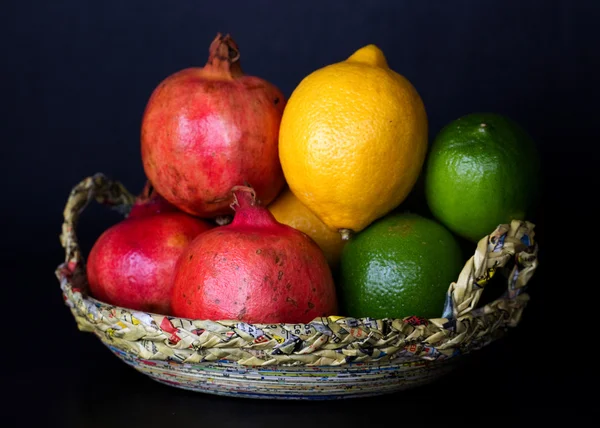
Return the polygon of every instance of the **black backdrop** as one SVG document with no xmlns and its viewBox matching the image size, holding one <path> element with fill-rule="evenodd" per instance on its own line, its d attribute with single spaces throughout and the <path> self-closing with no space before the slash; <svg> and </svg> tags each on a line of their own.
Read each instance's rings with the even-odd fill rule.
<svg viewBox="0 0 600 428">
<path fill-rule="evenodd" d="M 600 14 L 597 1 L 490 0 L 466 1 L 239 1 L 217 2 L 181 1 L 19 1 L 3 2 L 0 16 L 2 139 L 0 144 L 2 185 L 2 281 L 9 294 L 5 345 L 13 397 L 36 402 L 39 410 L 28 414 L 54 417 L 60 426 L 95 426 L 104 420 L 139 421 L 135 426 L 153 422 L 219 421 L 228 427 L 236 417 L 253 427 L 274 423 L 292 424 L 363 419 L 395 408 L 383 403 L 398 402 L 407 410 L 415 405 L 448 413 L 425 413 L 427 418 L 442 419 L 485 405 L 490 412 L 527 409 L 533 404 L 571 403 L 578 387 L 570 366 L 557 357 L 575 345 L 559 338 L 548 319 L 563 308 L 558 277 L 547 272 L 554 266 L 550 216 L 578 200 L 574 194 L 585 182 L 594 141 L 598 141 L 598 34 L 595 29 Z M 123 182 L 132 191 L 140 190 L 145 180 L 139 157 L 139 127 L 144 106 L 153 88 L 168 74 L 185 67 L 204 65 L 208 46 L 217 32 L 231 33 L 241 47 L 243 71 L 272 81 L 288 96 L 301 78 L 315 69 L 343 59 L 365 44 L 376 43 L 386 54 L 391 67 L 407 77 L 419 91 L 427 107 L 432 137 L 449 121 L 472 111 L 492 111 L 505 114 L 520 122 L 536 140 L 543 157 L 545 191 L 538 216 L 542 263 L 531 303 L 521 325 L 508 338 L 473 357 L 465 369 L 430 387 L 386 397 L 343 404 L 257 403 L 188 393 L 156 384 L 122 364 L 89 335 L 79 333 L 62 299 L 53 271 L 63 256 L 58 240 L 64 203 L 71 186 L 86 176 L 100 171 Z M 79 226 L 85 247 L 116 218 L 105 210 L 91 208 Z"/>
</svg>

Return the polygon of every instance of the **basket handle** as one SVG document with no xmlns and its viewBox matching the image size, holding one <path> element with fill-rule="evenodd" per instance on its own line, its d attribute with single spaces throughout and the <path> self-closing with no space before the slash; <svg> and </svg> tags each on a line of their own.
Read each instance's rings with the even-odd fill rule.
<svg viewBox="0 0 600 428">
<path fill-rule="evenodd" d="M 478 243 L 474 255 L 466 262 L 456 282 L 451 283 L 447 294 L 446 303 L 442 317 L 452 321 L 463 320 L 480 312 L 487 313 L 494 308 L 503 309 L 507 302 L 519 300 L 524 304 L 529 298 L 525 292 L 525 287 L 538 266 L 538 246 L 534 239 L 534 224 L 528 221 L 514 220 L 509 224 L 501 224 L 490 234 L 482 238 Z M 486 285 L 499 269 L 508 269 L 507 278 L 507 290 L 504 295 L 493 302 L 481 308 L 476 308 Z M 524 305 L 518 305 L 521 309 L 511 314 L 510 325 L 516 325 L 519 321 Z"/>
<path fill-rule="evenodd" d="M 72 188 L 65 207 L 63 213 L 64 218 L 60 240 L 62 246 L 65 250 L 65 262 L 59 268 L 60 271 L 66 269 L 71 275 L 82 268 L 82 257 L 76 234 L 76 228 L 80 215 L 89 203 L 94 200 L 101 204 L 109 206 L 125 215 L 128 213 L 135 200 L 135 196 L 130 193 L 120 182 L 111 180 L 101 173 L 98 173 L 94 175 L 86 178 Z"/>
</svg>

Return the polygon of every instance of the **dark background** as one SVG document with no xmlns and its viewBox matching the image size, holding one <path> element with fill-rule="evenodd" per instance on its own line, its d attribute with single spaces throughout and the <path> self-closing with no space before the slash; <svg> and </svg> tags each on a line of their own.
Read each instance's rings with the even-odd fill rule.
<svg viewBox="0 0 600 428">
<path fill-rule="evenodd" d="M 561 405 L 579 405 L 586 378 L 574 374 L 590 357 L 574 350 L 583 344 L 566 332 L 578 331 L 576 306 L 559 274 L 568 268 L 556 241 L 581 224 L 578 191 L 593 192 L 590 166 L 598 137 L 599 3 L 592 1 L 300 1 L 207 2 L 193 1 L 3 1 L 0 16 L 1 161 L 2 197 L 2 282 L 7 293 L 2 352 L 14 405 L 9 415 L 54 420 L 60 426 L 142 426 L 189 423 L 304 426 L 371 421 L 379 415 L 417 416 L 426 422 L 472 419 L 478 410 L 489 420 L 505 414 L 537 415 L 534 407 L 547 406 L 552 417 Z M 289 403 L 240 400 L 191 393 L 159 385 L 121 363 L 91 335 L 80 333 L 62 300 L 54 270 L 64 257 L 58 240 L 64 204 L 72 186 L 87 176 L 100 171 L 123 182 L 132 192 L 140 191 L 145 181 L 139 155 L 139 126 L 145 104 L 153 88 L 166 76 L 182 68 L 205 64 L 208 46 L 218 32 L 231 33 L 240 46 L 244 72 L 270 80 L 288 96 L 300 80 L 315 69 L 342 60 L 367 43 L 377 44 L 386 54 L 390 67 L 407 77 L 420 92 L 428 112 L 431 138 L 449 121 L 474 111 L 491 111 L 511 116 L 533 136 L 542 155 L 544 182 L 542 198 L 535 217 L 540 245 L 540 267 L 531 286 L 532 300 L 519 327 L 505 339 L 471 356 L 463 368 L 434 385 L 390 396 L 339 403 Z M 91 206 L 79 226 L 83 246 L 89 246 L 102 230 L 117 220 L 114 213 Z M 19 405 L 29 409 L 26 413 L 15 412 Z"/>
</svg>

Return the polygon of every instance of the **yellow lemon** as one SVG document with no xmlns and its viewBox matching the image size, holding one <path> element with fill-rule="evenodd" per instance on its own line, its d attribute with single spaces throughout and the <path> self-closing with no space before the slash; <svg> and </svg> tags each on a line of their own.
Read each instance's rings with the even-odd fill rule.
<svg viewBox="0 0 600 428">
<path fill-rule="evenodd" d="M 413 187 L 422 168 L 427 148 L 427 115 L 420 95 L 406 78 L 390 69 L 382 51 L 374 45 L 366 45 L 344 61 L 330 65 L 315 71 L 303 79 L 293 92 L 284 110 L 280 128 L 279 155 L 286 180 L 295 196 L 322 220 L 330 229 L 342 231 L 346 236 L 349 231 L 358 232 L 402 203 Z"/>
<path fill-rule="evenodd" d="M 345 243 L 338 232 L 329 228 L 313 213 L 303 204 L 302 204 L 287 187 L 267 208 L 271 212 L 278 222 L 285 224 L 303 232 L 313 239 L 322 250 L 331 268 L 334 269 L 338 266 L 342 250 Z"/>
</svg>

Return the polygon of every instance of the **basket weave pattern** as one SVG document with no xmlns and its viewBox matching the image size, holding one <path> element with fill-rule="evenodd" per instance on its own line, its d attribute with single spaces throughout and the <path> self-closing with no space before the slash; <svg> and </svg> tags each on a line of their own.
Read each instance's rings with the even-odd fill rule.
<svg viewBox="0 0 600 428">
<path fill-rule="evenodd" d="M 249 324 L 235 320 L 193 320 L 131 310 L 106 304 L 89 296 L 86 281 L 85 266 L 75 232 L 78 219 L 85 207 L 93 200 L 126 213 L 135 199 L 119 182 L 110 180 L 101 173 L 85 179 L 73 188 L 65 206 L 61 241 L 66 253 L 65 261 L 56 270 L 64 298 L 74 317 L 80 330 L 94 333 L 114 351 L 145 360 L 196 364 L 226 361 L 244 367 L 291 366 L 344 366 L 354 363 L 390 364 L 405 361 L 441 361 L 482 347 L 499 337 L 507 328 L 516 326 L 529 299 L 525 289 L 537 266 L 537 244 L 534 240 L 534 225 L 526 221 L 516 221 L 498 226 L 492 233 L 479 241 L 474 254 L 466 263 L 457 280 L 449 285 L 445 308 L 440 318 L 425 319 L 414 316 L 401 319 L 359 319 L 336 316 L 318 318 L 307 324 Z M 506 275 L 507 290 L 499 299 L 479 308 L 478 303 L 488 281 L 495 274 Z"/>
</svg>

